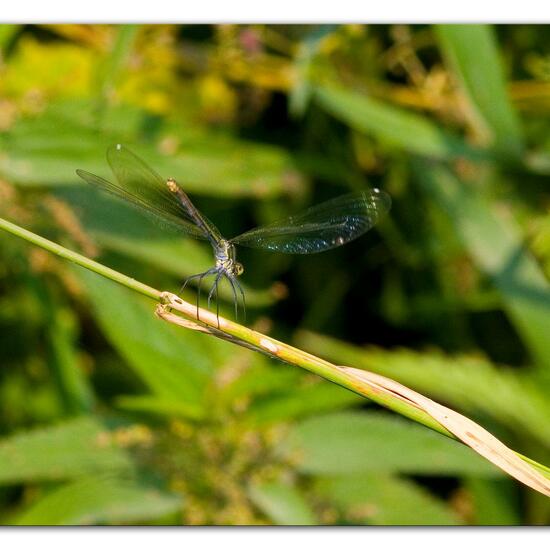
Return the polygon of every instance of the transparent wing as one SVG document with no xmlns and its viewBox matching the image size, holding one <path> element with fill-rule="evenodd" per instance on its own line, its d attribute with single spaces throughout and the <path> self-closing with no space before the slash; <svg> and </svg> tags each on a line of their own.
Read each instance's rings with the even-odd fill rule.
<svg viewBox="0 0 550 550">
<path fill-rule="evenodd" d="M 100 177 L 83 170 L 79 170 L 75 172 L 88 183 L 122 199 L 145 211 L 174 229 L 188 234 L 196 238 L 204 239 L 208 237 L 203 229 L 197 226 L 194 220 L 175 194 L 169 191 L 165 181 L 139 158 L 121 144 L 107 148 L 107 160 L 116 178 L 117 183 L 110 182 Z"/>
<path fill-rule="evenodd" d="M 377 189 L 346 194 L 312 207 L 302 213 L 247 232 L 231 240 L 235 244 L 293 254 L 306 254 L 320 252 L 343 245 L 360 236 L 373 227 L 390 208 L 391 200 L 389 194 Z"/>
</svg>

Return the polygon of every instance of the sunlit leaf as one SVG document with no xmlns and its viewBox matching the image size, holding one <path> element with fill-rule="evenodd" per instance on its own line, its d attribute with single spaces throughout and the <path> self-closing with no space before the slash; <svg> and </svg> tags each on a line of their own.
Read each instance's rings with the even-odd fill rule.
<svg viewBox="0 0 550 550">
<path fill-rule="evenodd" d="M 342 88 L 333 86 L 315 88 L 315 97 L 322 107 L 354 129 L 377 137 L 382 141 L 410 152 L 440 159 L 451 159 L 460 156 L 468 156 L 479 157 L 479 152 L 472 150 L 457 136 L 420 115 L 392 105 L 375 98 Z"/>
<path fill-rule="evenodd" d="M 181 417 L 194 420 L 201 419 L 203 416 L 202 412 L 196 407 L 188 405 L 185 401 L 170 400 L 165 398 L 160 398 L 153 396 L 120 396 L 117 400 L 117 406 L 123 410 L 157 415 L 169 417 Z"/>
<path fill-rule="evenodd" d="M 65 423 L 20 433 L 0 440 L 0 483 L 4 484 L 31 481 L 68 479 L 87 474 L 129 469 L 133 466 L 126 453 L 115 445 L 109 430 L 97 420 L 91 418 L 83 417 Z"/>
<path fill-rule="evenodd" d="M 442 501 L 418 485 L 409 480 L 384 474 L 363 474 L 359 476 L 350 476 L 321 479 L 318 486 L 321 493 L 336 503 L 341 510 L 346 523 L 357 524 L 390 525 L 458 525 L 462 523 L 456 514 Z"/>
<path fill-rule="evenodd" d="M 29 90 L 33 90 L 40 95 L 59 97 L 72 97 L 85 94 L 91 87 L 93 76 L 93 67 L 98 55 L 92 50 L 80 47 L 70 43 L 55 42 L 46 44 L 38 40 L 29 34 L 24 34 L 19 39 L 9 64 L 3 69 L 1 88 L 3 93 L 11 97 L 28 94 Z"/>
<path fill-rule="evenodd" d="M 294 461 L 300 471 L 312 474 L 359 474 L 371 472 L 396 472 L 416 474 L 429 473 L 437 475 L 457 475 L 472 473 L 488 476 L 501 476 L 497 469 L 467 448 L 454 441 L 409 422 L 386 414 L 349 412 L 324 415 L 302 421 L 294 427 L 281 447 L 281 451 L 285 457 Z"/>
<path fill-rule="evenodd" d="M 449 24 L 435 26 L 444 53 L 448 58 L 478 118 L 478 129 L 481 134 L 489 132 L 497 148 L 504 154 L 518 157 L 523 148 L 522 138 L 518 118 L 507 95 L 499 50 L 494 30 L 488 25 L 466 25 Z"/>
<path fill-rule="evenodd" d="M 347 406 L 363 402 L 363 398 L 342 388 L 326 382 L 322 382 L 314 384 L 304 384 L 299 387 L 272 395 L 263 397 L 252 404 L 248 412 L 248 420 L 254 424 L 265 424 L 307 416 L 317 413 L 343 408 Z"/>
<path fill-rule="evenodd" d="M 21 25 L 9 24 L 2 24 L 0 27 L 0 52 L 2 52 L 21 28 Z"/>
<path fill-rule="evenodd" d="M 254 485 L 249 489 L 249 493 L 252 500 L 276 525 L 315 525 L 317 522 L 314 514 L 311 508 L 307 503 L 304 497 L 297 488 L 290 485 L 278 482 L 273 482 L 269 483 L 259 483 Z"/>
<path fill-rule="evenodd" d="M 387 376 L 430 396 L 451 404 L 457 408 L 472 412 L 481 411 L 499 421 L 536 438 L 546 446 L 550 440 L 550 428 L 547 421 L 550 414 L 550 409 L 546 395 L 528 375 L 509 368 L 499 368 L 481 357 L 451 356 L 435 351 L 417 352 L 405 349 L 385 350 L 374 347 L 361 348 L 335 339 L 303 331 L 298 341 L 300 345 L 315 352 L 328 359 L 372 371 Z"/>
<path fill-rule="evenodd" d="M 161 155 L 156 148 L 139 144 L 139 132 L 146 116 L 144 112 L 124 106 L 109 112 L 105 123 L 101 122 L 88 103 L 81 104 L 81 112 L 75 112 L 76 103 L 58 104 L 35 118 L 23 119 L 1 137 L 0 174 L 20 185 L 39 186 L 78 185 L 82 183 L 74 172 L 79 168 L 110 178 L 105 152 L 108 146 L 122 141 L 130 145 L 135 152 L 164 177 L 175 177 L 188 192 L 219 197 L 272 197 L 282 194 L 293 187 L 300 188 L 302 183 L 289 154 L 277 147 L 248 142 L 226 136 L 222 138 L 200 136 L 197 142 L 188 144 L 180 154 Z M 116 119 L 121 119 L 122 125 L 113 124 Z"/>
<path fill-rule="evenodd" d="M 177 512 L 182 506 L 182 499 L 177 496 L 161 492 L 154 488 L 128 481 L 108 477 L 106 478 L 88 478 L 79 480 L 51 491 L 27 508 L 15 521 L 15 525 L 86 525 L 109 524 L 124 524 L 148 521 Z"/>
</svg>

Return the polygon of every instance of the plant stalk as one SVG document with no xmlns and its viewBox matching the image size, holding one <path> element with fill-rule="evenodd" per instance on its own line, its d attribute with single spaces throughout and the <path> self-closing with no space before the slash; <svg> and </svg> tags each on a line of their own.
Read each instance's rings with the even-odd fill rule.
<svg viewBox="0 0 550 550">
<path fill-rule="evenodd" d="M 57 255 L 74 263 L 110 279 L 154 300 L 159 301 L 161 293 L 157 290 L 134 279 L 101 264 L 76 252 L 70 250 L 54 242 L 33 233 L 0 217 L 0 227 L 10 233 Z"/>
<path fill-rule="evenodd" d="M 190 328 L 203 331 L 215 336 L 255 350 L 307 370 L 372 400 L 398 413 L 454 439 L 458 438 L 428 414 L 413 404 L 367 388 L 364 384 L 358 385 L 357 380 L 338 367 L 322 359 L 239 324 L 220 317 L 207 310 L 199 309 L 197 319 L 197 307 L 167 292 L 161 292 L 84 256 L 5 220 L 0 217 L 0 228 L 27 241 L 107 278 L 158 302 L 157 315 L 168 321 Z M 548 468 L 516 453 L 519 456 L 549 478 Z M 170 313 L 172 307 L 192 319 L 192 322 Z"/>
</svg>

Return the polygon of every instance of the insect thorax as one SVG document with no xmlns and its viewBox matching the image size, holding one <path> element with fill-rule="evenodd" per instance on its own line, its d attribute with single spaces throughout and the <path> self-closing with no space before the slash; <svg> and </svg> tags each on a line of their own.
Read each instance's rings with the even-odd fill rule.
<svg viewBox="0 0 550 550">
<path fill-rule="evenodd" d="M 234 276 L 239 276 L 244 270 L 243 265 L 236 261 L 236 253 L 235 246 L 226 240 L 221 240 L 216 251 L 216 267 L 221 270 Z"/>
</svg>

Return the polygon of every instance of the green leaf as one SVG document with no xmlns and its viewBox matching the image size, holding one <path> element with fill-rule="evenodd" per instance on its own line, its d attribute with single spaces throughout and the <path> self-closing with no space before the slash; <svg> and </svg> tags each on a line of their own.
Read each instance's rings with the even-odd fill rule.
<svg viewBox="0 0 550 550">
<path fill-rule="evenodd" d="M 332 86 L 328 87 L 316 87 L 315 96 L 320 105 L 334 116 L 357 131 L 373 135 L 381 140 L 410 152 L 438 159 L 451 159 L 459 156 L 482 157 L 481 152 L 472 150 L 457 136 L 442 129 L 425 117 L 397 107 L 374 98 L 341 88 Z"/>
<path fill-rule="evenodd" d="M 4 178 L 21 185 L 42 186 L 50 186 L 64 184 L 78 184 L 77 177 L 74 172 L 78 167 L 87 166 L 91 172 L 102 169 L 105 147 L 92 130 L 86 129 L 72 121 L 66 120 L 53 114 L 46 114 L 37 119 L 23 120 L 15 124 L 13 128 L 1 135 L 0 172 Z"/>
<path fill-rule="evenodd" d="M 111 440 L 110 433 L 100 422 L 91 418 L 83 417 L 65 423 L 14 435 L 0 440 L 0 484 L 10 484 L 25 481 L 34 481 L 68 479 L 90 473 L 132 469 L 132 464 L 125 452 L 115 446 Z"/>
<path fill-rule="evenodd" d="M 471 473 L 487 476 L 498 476 L 502 473 L 468 448 L 452 440 L 412 423 L 384 413 L 341 412 L 307 419 L 296 425 L 282 443 L 280 451 L 285 458 L 293 460 L 300 471 L 311 474 L 360 474 L 372 472 L 398 472 L 416 474 L 445 475 L 460 475 Z"/>
<path fill-rule="evenodd" d="M 448 59 L 464 90 L 476 115 L 480 132 L 490 134 L 495 147 L 503 154 L 519 158 L 523 149 L 523 142 L 518 118 L 507 95 L 506 86 L 495 33 L 492 26 L 467 24 L 436 25 L 437 33 L 443 52 Z"/>
<path fill-rule="evenodd" d="M 451 356 L 432 350 L 420 352 L 405 349 L 387 350 L 374 347 L 362 348 L 328 337 L 302 331 L 297 338 L 297 344 L 337 363 L 365 369 L 386 376 L 433 398 L 450 404 L 462 410 L 478 414 L 482 413 L 516 430 L 530 435 L 547 447 L 550 440 L 550 404 L 544 391 L 532 380 L 530 375 L 510 368 L 497 367 L 482 357 L 461 355 Z"/>
<path fill-rule="evenodd" d="M 294 74 L 293 85 L 289 95 L 289 110 L 290 114 L 296 117 L 304 114 L 312 95 L 312 87 L 309 74 L 311 66 L 321 44 L 326 36 L 330 35 L 337 29 L 337 25 L 332 24 L 330 25 L 320 25 L 316 26 L 310 31 L 306 35 L 299 43 L 294 63 Z"/>
<path fill-rule="evenodd" d="M 100 71 L 98 87 L 106 102 L 109 94 L 123 71 L 124 66 L 130 55 L 137 35 L 140 29 L 140 25 L 125 24 L 117 26 L 117 31 L 113 46 L 106 58 Z"/>
<path fill-rule="evenodd" d="M 37 186 L 85 185 L 74 172 L 80 168 L 112 179 L 104 154 L 109 144 L 124 142 L 163 177 L 175 177 L 191 193 L 221 197 L 249 197 L 266 198 L 280 196 L 288 191 L 290 182 L 297 191 L 302 185 L 302 181 L 293 166 L 292 157 L 280 148 L 207 133 L 196 137 L 196 142 L 185 143 L 182 154 L 164 155 L 151 146 L 140 144 L 140 133 L 146 113 L 127 106 L 109 110 L 106 120 L 109 127 L 99 127 L 96 115 L 88 102 L 76 103 L 59 103 L 35 118 L 21 120 L 1 136 L 0 175 L 20 185 Z M 185 127 L 185 132 L 193 136 L 193 132 Z"/>
<path fill-rule="evenodd" d="M 85 525 L 134 523 L 156 519 L 179 511 L 183 505 L 180 497 L 164 493 L 154 488 L 123 480 L 102 477 L 81 479 L 50 492 L 33 504 L 15 520 L 15 525 Z"/>
<path fill-rule="evenodd" d="M 98 322 L 106 336 L 132 369 L 138 374 L 157 396 L 163 399 L 181 401 L 199 417 L 203 414 L 203 404 L 204 390 L 212 375 L 218 359 L 222 357 L 221 350 L 225 349 L 228 357 L 231 353 L 227 348 L 229 344 L 212 339 L 193 331 L 180 329 L 154 317 L 155 304 L 95 274 L 77 267 L 79 276 L 85 286 Z"/>
<path fill-rule="evenodd" d="M 19 31 L 23 25 L 7 24 L 2 24 L 0 27 L 0 55 L 3 59 L 4 52 L 14 37 Z"/>
<path fill-rule="evenodd" d="M 178 416 L 188 419 L 196 420 L 200 419 L 204 416 L 197 407 L 190 406 L 185 402 L 159 398 L 152 396 L 121 396 L 117 399 L 116 403 L 119 408 L 129 411 L 154 414 L 171 417 Z"/>
<path fill-rule="evenodd" d="M 257 398 L 260 402 L 263 398 L 273 394 L 277 394 L 284 393 L 288 388 L 299 384 L 305 375 L 291 366 L 283 363 L 275 364 L 262 355 L 254 354 L 251 358 L 252 364 L 237 377 L 220 387 L 221 397 L 228 402 L 238 400 L 244 398 Z"/>
<path fill-rule="evenodd" d="M 283 421 L 337 409 L 346 408 L 347 406 L 364 402 L 364 398 L 336 385 L 322 381 L 312 384 L 305 384 L 294 389 L 273 395 L 264 396 L 253 403 L 247 412 L 247 421 L 257 425 Z"/>
<path fill-rule="evenodd" d="M 296 487 L 280 482 L 271 482 L 269 483 L 259 483 L 252 486 L 249 490 L 249 494 L 251 499 L 256 505 L 262 511 L 277 525 L 316 525 L 317 523 L 313 512 L 301 493 Z"/>
<path fill-rule="evenodd" d="M 511 218 L 500 211 L 496 204 L 492 204 L 473 187 L 460 182 L 446 167 L 418 163 L 417 180 L 426 192 L 449 217 L 458 235 L 480 269 L 489 276 L 501 295 L 504 308 L 516 329 L 529 349 L 539 371 L 546 380 L 550 380 L 550 347 L 547 342 L 550 331 L 550 286 L 538 264 L 525 248 L 521 231 Z"/>
<path fill-rule="evenodd" d="M 446 504 L 412 481 L 384 474 L 380 475 L 364 474 L 360 476 L 350 476 L 321 479 L 318 484 L 318 488 L 322 495 L 334 501 L 339 506 L 348 522 L 356 524 L 391 525 L 458 525 L 462 523 L 456 515 Z"/>
<path fill-rule="evenodd" d="M 472 498 L 474 510 L 473 512 L 475 523 L 479 525 L 521 525 L 521 520 L 514 505 L 514 492 L 515 486 L 509 479 L 499 480 L 491 480 L 476 478 L 468 478 L 466 485 L 467 489 Z"/>
<path fill-rule="evenodd" d="M 83 371 L 77 352 L 77 329 L 77 321 L 72 311 L 60 305 L 56 305 L 48 301 L 46 306 L 49 321 L 46 329 L 50 347 L 50 363 L 63 401 L 68 412 L 82 414 L 91 412 L 94 404 L 94 397 L 93 390 Z"/>
</svg>

